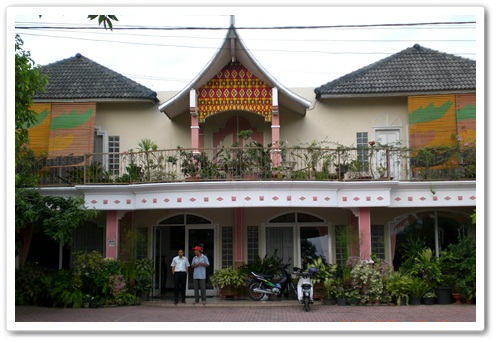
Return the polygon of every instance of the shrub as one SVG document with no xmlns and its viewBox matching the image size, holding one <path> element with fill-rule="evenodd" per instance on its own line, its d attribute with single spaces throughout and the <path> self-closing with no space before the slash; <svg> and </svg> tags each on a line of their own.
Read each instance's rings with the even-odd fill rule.
<svg viewBox="0 0 497 343">
<path fill-rule="evenodd" d="M 223 288 L 229 286 L 233 288 L 237 288 L 245 284 L 245 275 L 239 270 L 230 266 L 213 272 L 213 274 L 210 278 L 210 282 L 211 280 L 213 286 L 217 288 Z"/>
<path fill-rule="evenodd" d="M 250 272 L 255 272 L 265 274 L 275 274 L 279 273 L 279 268 L 282 263 L 282 258 L 277 256 L 277 250 L 275 250 L 271 256 L 265 255 L 263 259 L 259 256 L 256 256 L 253 262 L 244 265 L 239 268 L 241 272 L 245 275 L 249 275 Z"/>
</svg>

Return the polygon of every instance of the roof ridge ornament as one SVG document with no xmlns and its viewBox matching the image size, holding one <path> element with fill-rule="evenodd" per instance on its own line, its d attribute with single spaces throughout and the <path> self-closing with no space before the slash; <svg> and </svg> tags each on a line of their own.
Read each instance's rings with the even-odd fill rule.
<svg viewBox="0 0 497 343">
<path fill-rule="evenodd" d="M 235 30 L 234 25 L 235 27 L 235 17 L 234 15 L 230 15 L 230 39 L 231 57 L 231 61 L 234 62 L 236 61 L 235 41 L 236 36 L 234 30 Z"/>
</svg>

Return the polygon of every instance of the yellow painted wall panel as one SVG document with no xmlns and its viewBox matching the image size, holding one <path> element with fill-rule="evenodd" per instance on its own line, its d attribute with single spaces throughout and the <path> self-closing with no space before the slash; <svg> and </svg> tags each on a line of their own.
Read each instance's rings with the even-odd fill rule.
<svg viewBox="0 0 497 343">
<path fill-rule="evenodd" d="M 37 113 L 37 119 L 35 123 L 28 128 L 29 141 L 29 146 L 32 151 L 37 155 L 43 152 L 48 152 L 50 129 L 51 107 L 51 103 L 36 103 L 30 109 Z"/>
<path fill-rule="evenodd" d="M 455 95 L 438 95 L 436 96 L 414 96 L 408 98 L 409 127 L 410 143 L 410 148 L 418 148 L 426 146 L 445 145 L 454 145 L 456 141 L 455 137 L 457 133 L 456 120 Z"/>
<path fill-rule="evenodd" d="M 462 94 L 456 96 L 456 107 L 457 129 L 457 133 L 460 138 L 464 141 L 472 141 L 476 142 L 476 94 Z"/>
<path fill-rule="evenodd" d="M 87 153 L 93 153 L 96 103 L 70 103 L 68 104 L 53 104 L 52 109 L 52 115 L 50 128 L 49 155 L 51 157 L 68 155 L 81 156 Z"/>
</svg>

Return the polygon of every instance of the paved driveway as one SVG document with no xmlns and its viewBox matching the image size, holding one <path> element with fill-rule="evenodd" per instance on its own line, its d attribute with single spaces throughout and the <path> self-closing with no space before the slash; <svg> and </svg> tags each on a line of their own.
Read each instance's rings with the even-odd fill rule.
<svg viewBox="0 0 497 343">
<path fill-rule="evenodd" d="M 409 329 L 420 330 L 466 330 L 477 331 L 483 329 L 483 321 L 477 318 L 477 305 L 361 306 L 311 305 L 311 311 L 306 313 L 298 303 L 287 301 L 279 303 L 275 302 L 245 302 L 208 303 L 204 305 L 180 304 L 175 306 L 170 302 L 151 302 L 138 306 L 89 309 L 69 309 L 23 306 L 15 306 L 15 326 L 21 327 L 25 330 L 75 330 L 72 326 L 61 325 L 62 322 L 79 322 L 77 329 L 112 330 L 155 330 L 174 331 L 183 329 L 204 331 L 215 330 L 245 330 L 316 330 L 327 331 L 356 329 L 373 330 Z M 287 322 L 305 322 L 305 325 L 288 325 Z M 237 322 L 237 326 L 225 326 L 226 322 Z M 159 323 L 177 323 L 171 325 L 157 324 Z M 96 322 L 103 323 L 96 326 Z M 8 329 L 15 329 L 9 325 Z M 135 325 L 130 323 L 142 323 Z"/>
</svg>

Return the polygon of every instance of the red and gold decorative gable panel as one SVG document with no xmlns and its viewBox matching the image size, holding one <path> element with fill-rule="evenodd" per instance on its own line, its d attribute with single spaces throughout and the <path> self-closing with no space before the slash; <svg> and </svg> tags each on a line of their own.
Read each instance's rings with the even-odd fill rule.
<svg viewBox="0 0 497 343">
<path fill-rule="evenodd" d="M 238 62 L 230 62 L 214 77 L 202 87 L 197 90 L 197 112 L 201 123 L 204 122 L 206 117 L 221 112 L 235 110 L 249 111 L 264 116 L 266 121 L 271 121 L 272 111 L 272 88 L 259 79 L 246 68 Z"/>
</svg>

